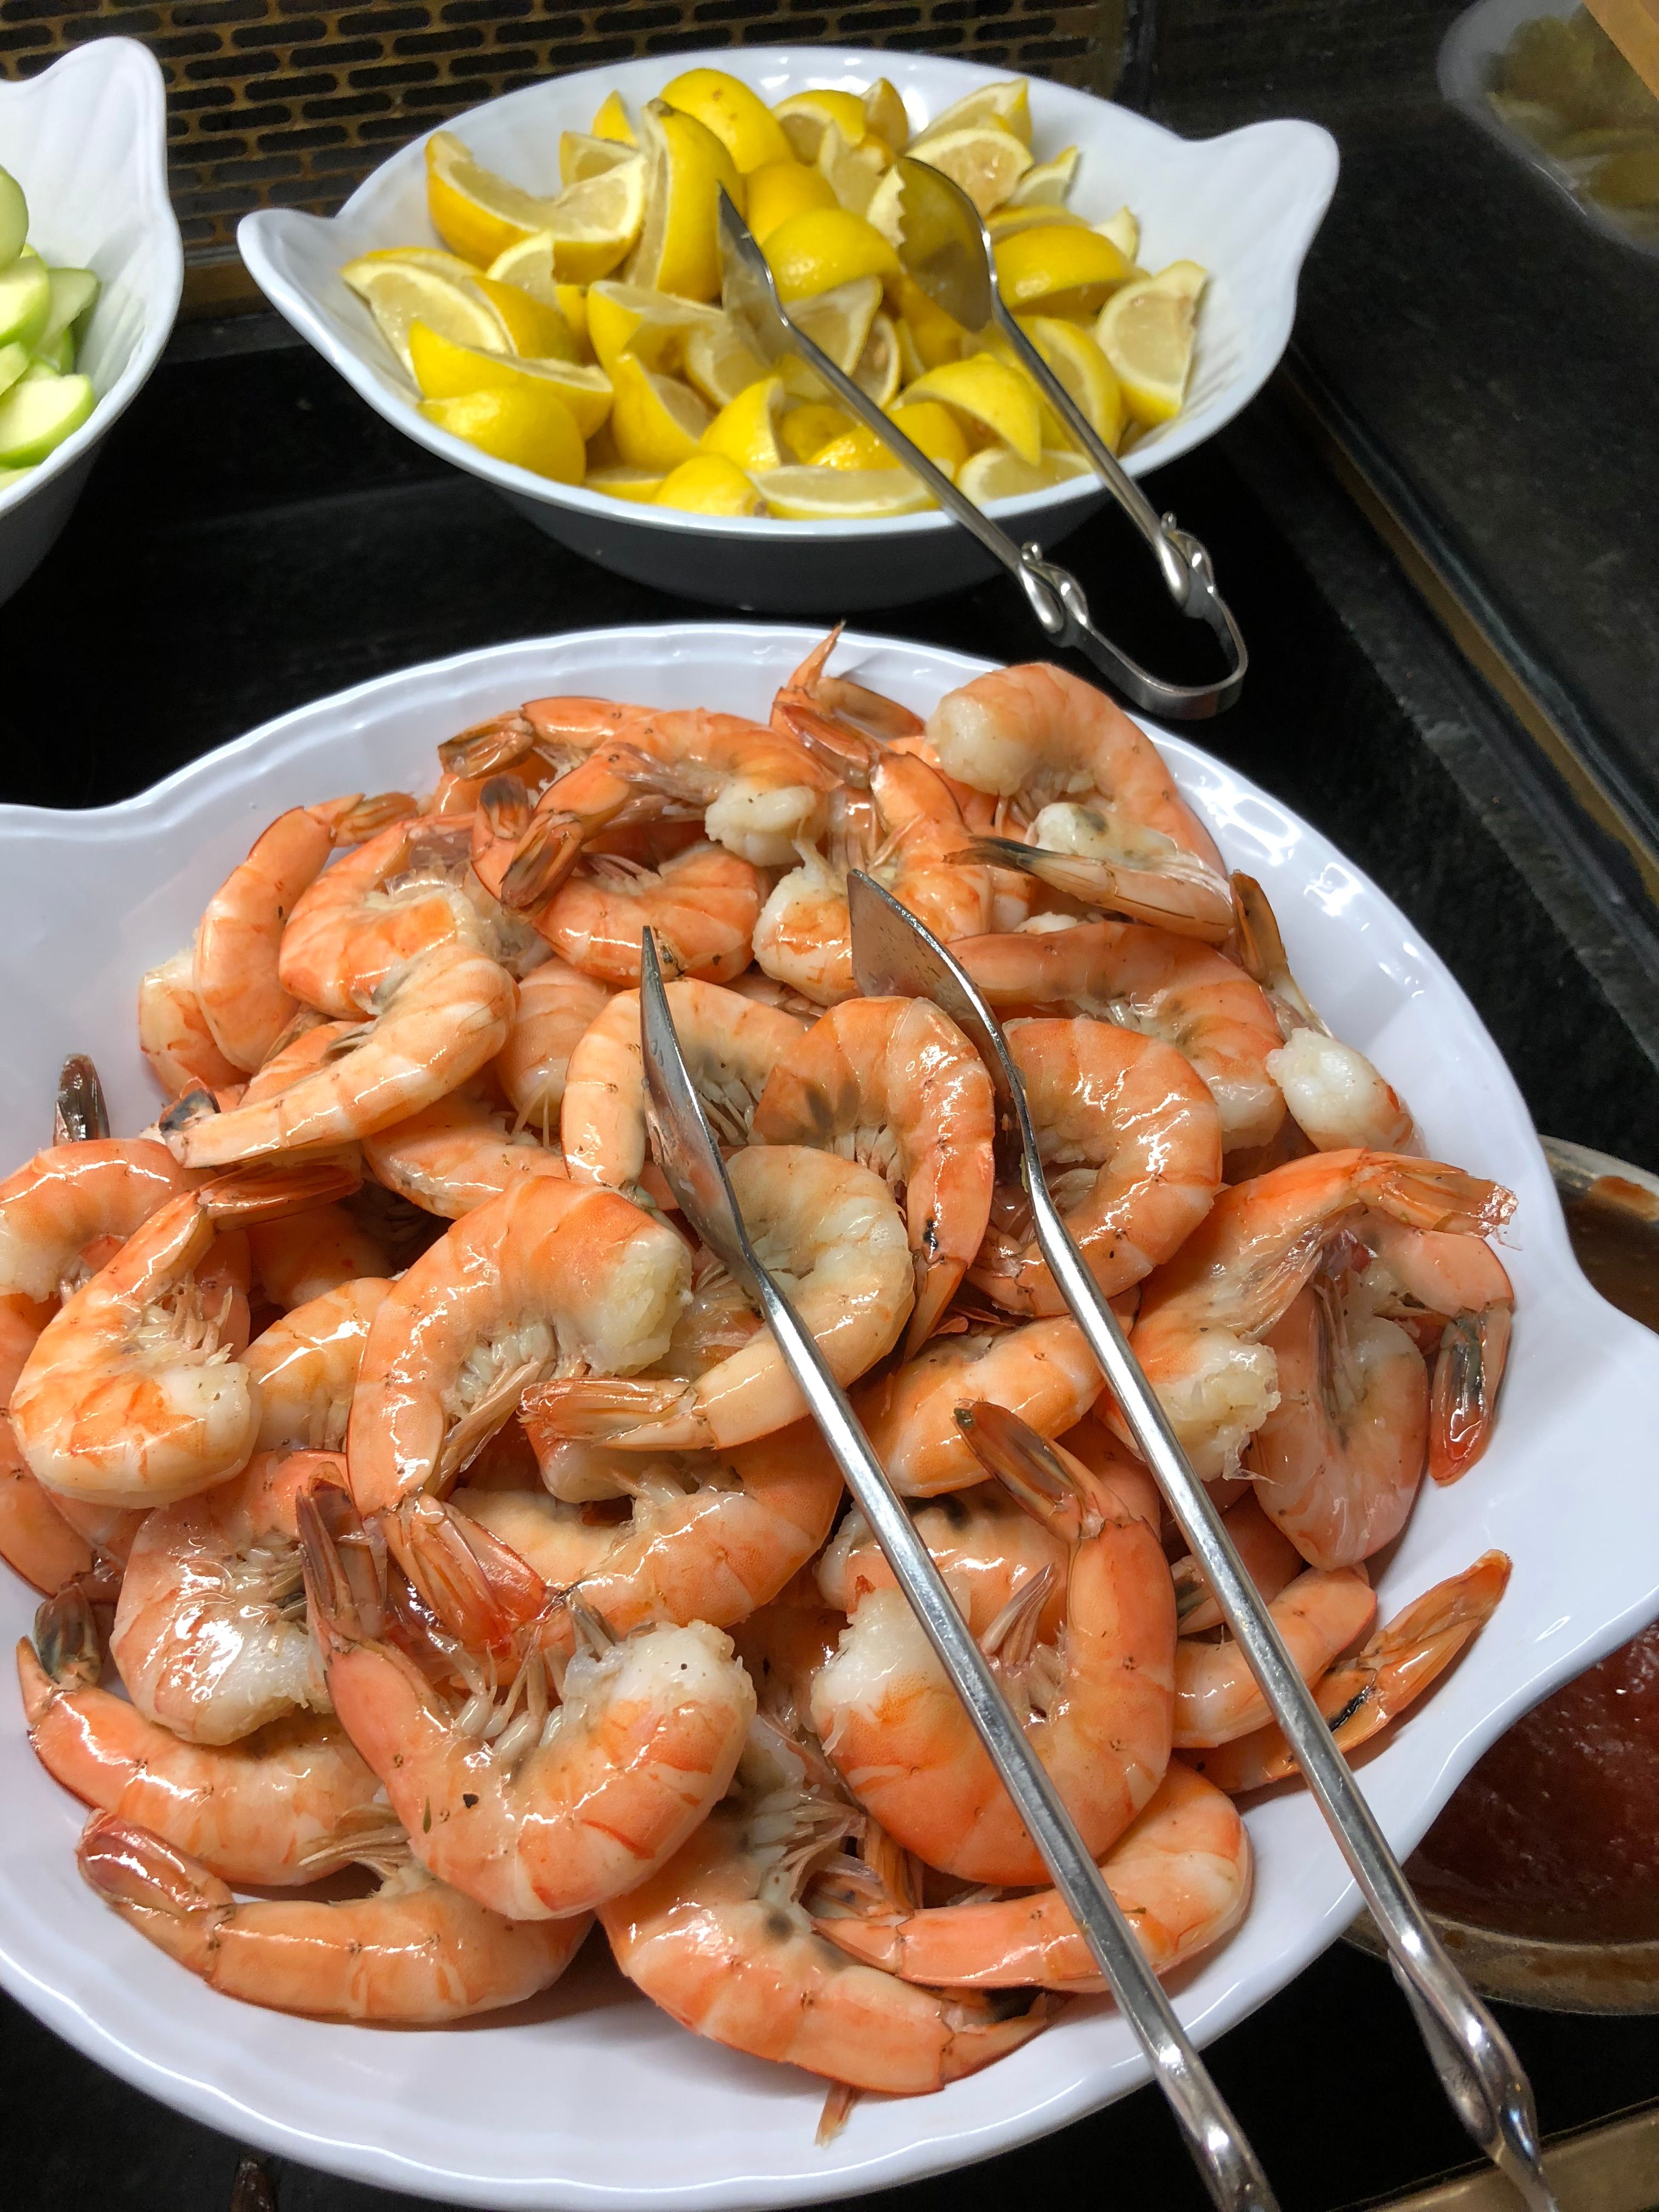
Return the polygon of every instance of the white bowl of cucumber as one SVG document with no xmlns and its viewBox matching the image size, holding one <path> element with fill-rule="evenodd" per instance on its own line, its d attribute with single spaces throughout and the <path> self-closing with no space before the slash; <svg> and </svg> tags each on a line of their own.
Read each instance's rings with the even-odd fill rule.
<svg viewBox="0 0 1659 2212">
<path fill-rule="evenodd" d="M 73 50 L 42 75 L 0 88 L 0 602 L 12 596 L 45 556 L 70 517 L 102 438 L 154 368 L 173 323 L 182 286 L 182 248 L 167 187 L 165 94 L 161 69 L 145 47 L 131 39 L 106 36 Z"/>
</svg>

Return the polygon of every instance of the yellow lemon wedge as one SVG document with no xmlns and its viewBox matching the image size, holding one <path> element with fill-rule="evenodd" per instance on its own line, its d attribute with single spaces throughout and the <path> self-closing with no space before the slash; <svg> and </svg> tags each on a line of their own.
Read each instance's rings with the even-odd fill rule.
<svg viewBox="0 0 1659 2212">
<path fill-rule="evenodd" d="M 942 470 L 953 479 L 969 456 L 969 444 L 951 409 L 937 400 L 924 398 L 896 410 L 890 405 L 888 412 L 898 414 L 900 428 Z"/>
<path fill-rule="evenodd" d="M 908 386 L 899 398 L 898 408 L 905 410 L 924 398 L 940 401 L 1035 466 L 1042 455 L 1041 416 L 1037 392 L 1031 381 L 1012 365 L 984 352 L 963 361 L 942 364 Z"/>
<path fill-rule="evenodd" d="M 554 275 L 554 238 L 550 232 L 537 233 L 503 252 L 484 273 L 495 282 L 514 284 L 544 306 L 556 309 L 563 318 L 579 349 L 586 347 L 586 286 L 559 282 Z"/>
<path fill-rule="evenodd" d="M 1044 451 L 1036 465 L 1003 447 L 988 447 L 969 458 L 958 474 L 957 487 L 982 508 L 1000 500 L 1027 495 L 1078 477 L 1091 475 L 1089 465 L 1081 455 L 1067 452 Z"/>
<path fill-rule="evenodd" d="M 648 151 L 650 171 L 647 210 L 639 241 L 623 270 L 629 282 L 703 302 L 717 298 L 720 287 L 717 225 L 718 194 L 724 186 L 741 211 L 744 205 L 743 185 L 722 141 L 695 118 L 653 100 L 641 112 L 641 127 Z"/>
<path fill-rule="evenodd" d="M 781 519 L 802 521 L 865 520 L 881 520 L 925 510 L 934 504 L 929 493 L 908 471 L 901 469 L 822 469 L 811 464 L 788 465 L 757 475 L 755 481 L 769 510 Z"/>
<path fill-rule="evenodd" d="M 1127 260 L 1133 264 L 1136 260 L 1139 248 L 1139 223 L 1127 204 L 1104 221 L 1093 227 L 1117 246 Z"/>
<path fill-rule="evenodd" d="M 487 265 L 512 244 L 547 227 L 548 200 L 524 191 L 477 163 L 462 141 L 450 131 L 438 131 L 426 141 L 425 155 L 428 208 L 433 224 L 447 247 L 478 266 Z"/>
<path fill-rule="evenodd" d="M 407 260 L 394 252 L 366 254 L 345 264 L 340 272 L 343 281 L 366 301 L 386 343 L 413 377 L 408 333 L 416 319 L 458 343 L 504 354 L 514 349 L 501 317 L 476 282 L 476 270 L 461 275 Z"/>
<path fill-rule="evenodd" d="M 826 175 L 792 157 L 762 166 L 746 176 L 747 219 L 751 233 L 763 246 L 767 237 L 791 216 L 838 205 L 833 185 Z"/>
<path fill-rule="evenodd" d="M 993 210 L 985 222 L 994 246 L 1021 231 L 1046 227 L 1089 228 L 1084 217 L 1071 209 L 1054 205 L 1038 204 L 1022 206 L 1009 204 Z"/>
<path fill-rule="evenodd" d="M 1133 267 L 1113 243 L 1086 226 L 1056 224 L 1024 229 L 995 242 L 994 255 L 1001 297 L 1011 310 L 1037 310 L 1048 316 L 1096 313 L 1115 288 L 1129 281 Z"/>
<path fill-rule="evenodd" d="M 619 461 L 628 466 L 667 473 L 696 452 L 711 419 L 708 407 L 689 386 L 646 368 L 641 361 L 626 352 L 617 357 L 612 370 L 613 401 L 609 427 Z"/>
<path fill-rule="evenodd" d="M 599 368 L 559 361 L 526 359 L 483 350 L 455 342 L 416 320 L 409 333 L 413 372 L 423 398 L 449 398 L 479 390 L 551 391 L 567 405 L 583 441 L 592 438 L 610 414 L 612 391 L 609 378 Z"/>
<path fill-rule="evenodd" d="M 727 321 L 720 309 L 617 280 L 605 279 L 589 287 L 586 299 L 588 341 L 601 367 L 611 374 L 624 349 L 653 369 L 678 367 L 691 333 L 699 329 L 720 330 Z"/>
<path fill-rule="evenodd" d="M 1067 199 L 1079 165 L 1080 152 L 1075 146 L 1066 149 L 1051 161 L 1026 168 L 1008 196 L 1008 204 L 1018 207 L 1063 205 Z"/>
<path fill-rule="evenodd" d="M 854 428 L 854 420 L 842 409 L 824 402 L 808 402 L 791 406 L 781 416 L 779 427 L 779 441 L 792 459 L 803 462 L 812 459 L 817 451 Z"/>
<path fill-rule="evenodd" d="M 954 319 L 937 305 L 906 270 L 891 291 L 895 310 L 908 325 L 924 369 L 962 357 L 969 335 Z"/>
<path fill-rule="evenodd" d="M 584 488 L 636 504 L 654 503 L 659 491 L 666 479 L 666 471 L 640 470 L 617 465 L 591 470 L 583 481 Z"/>
<path fill-rule="evenodd" d="M 644 156 L 616 147 L 617 160 L 579 177 L 544 208 L 542 233 L 551 238 L 554 275 L 558 282 L 586 284 L 609 275 L 625 258 L 640 235 L 647 210 L 647 171 Z"/>
<path fill-rule="evenodd" d="M 868 336 L 852 372 L 854 381 L 878 406 L 886 408 L 899 392 L 902 372 L 902 356 L 895 325 L 884 313 L 878 313 L 873 317 Z"/>
<path fill-rule="evenodd" d="M 839 207 L 804 211 L 784 221 L 769 237 L 763 247 L 785 303 L 812 298 L 860 277 L 897 278 L 902 268 L 893 246 L 863 217 Z"/>
<path fill-rule="evenodd" d="M 664 479 L 655 495 L 655 504 L 705 514 L 732 516 L 757 515 L 764 512 L 762 496 L 743 469 L 725 455 L 702 452 L 682 463 Z"/>
<path fill-rule="evenodd" d="M 1075 324 L 1047 316 L 1031 317 L 1024 327 L 1038 351 L 1103 443 L 1115 453 L 1122 434 L 1124 411 L 1123 397 L 1112 368 L 1091 336 Z"/>
<path fill-rule="evenodd" d="M 863 95 L 863 104 L 867 129 L 881 138 L 895 155 L 904 151 L 909 138 L 909 119 L 902 97 L 890 81 L 880 77 Z"/>
<path fill-rule="evenodd" d="M 637 146 L 638 141 L 627 107 L 619 93 L 613 89 L 606 96 L 594 117 L 591 136 L 616 141 L 629 147 Z"/>
<path fill-rule="evenodd" d="M 726 404 L 702 434 L 700 443 L 703 452 L 723 456 L 743 470 L 763 470 L 783 465 L 787 454 L 781 449 L 780 422 L 786 398 L 781 379 L 772 375 L 753 384 Z"/>
<path fill-rule="evenodd" d="M 1200 264 L 1183 259 L 1168 264 L 1149 279 L 1155 288 L 1189 300 L 1196 305 L 1209 282 L 1209 273 Z"/>
<path fill-rule="evenodd" d="M 522 287 L 478 273 L 472 281 L 499 317 L 513 351 L 532 357 L 574 359 L 579 348 L 561 309 L 535 298 Z"/>
<path fill-rule="evenodd" d="M 910 143 L 913 153 L 927 140 L 957 131 L 988 125 L 1007 131 L 1029 148 L 1032 136 L 1027 84 L 1024 78 L 1014 78 L 976 89 L 935 117 Z"/>
<path fill-rule="evenodd" d="M 669 106 L 695 118 L 722 142 L 740 175 L 791 157 L 791 147 L 781 125 L 758 95 L 734 76 L 714 68 L 701 67 L 684 72 L 663 88 L 660 97 Z"/>
<path fill-rule="evenodd" d="M 979 125 L 935 135 L 931 133 L 910 149 L 913 157 L 940 171 L 960 186 L 983 217 L 1004 203 L 1032 163 L 1029 146 L 1011 132 L 990 125 Z"/>
<path fill-rule="evenodd" d="M 833 124 L 824 131 L 817 161 L 817 172 L 830 183 L 836 204 L 854 213 L 866 216 L 877 190 L 894 166 L 892 149 L 876 134 L 868 131 L 857 146 L 849 146 Z"/>
<path fill-rule="evenodd" d="M 877 470 L 896 469 L 903 465 L 890 447 L 865 425 L 858 424 L 823 446 L 811 456 L 813 466 L 848 470 Z"/>
<path fill-rule="evenodd" d="M 569 410 L 556 391 L 517 387 L 479 390 L 449 398 L 422 399 L 419 411 L 428 421 L 500 460 L 563 483 L 580 483 L 586 464 L 584 445 Z"/>
<path fill-rule="evenodd" d="M 1197 297 L 1188 280 L 1170 285 L 1154 276 L 1122 287 L 1103 307 L 1095 329 L 1096 340 L 1118 380 L 1127 414 L 1143 428 L 1153 428 L 1178 414 L 1184 398 L 1195 344 Z"/>
<path fill-rule="evenodd" d="M 816 162 L 823 131 L 833 124 L 848 146 L 857 146 L 868 129 L 862 95 L 852 92 L 814 89 L 791 95 L 775 105 L 772 111 L 797 157 L 808 164 Z"/>
<path fill-rule="evenodd" d="M 681 371 L 689 383 L 709 405 L 720 410 L 767 374 L 766 366 L 728 317 L 721 315 L 718 325 L 696 325 L 686 332 L 681 351 Z"/>
<path fill-rule="evenodd" d="M 800 329 L 848 374 L 853 374 L 866 348 L 883 295 L 879 276 L 857 277 L 797 304 L 792 319 Z"/>
<path fill-rule="evenodd" d="M 564 187 L 599 176 L 636 158 L 637 150 L 623 143 L 593 135 L 568 131 L 561 133 L 559 143 L 560 179 Z"/>
</svg>

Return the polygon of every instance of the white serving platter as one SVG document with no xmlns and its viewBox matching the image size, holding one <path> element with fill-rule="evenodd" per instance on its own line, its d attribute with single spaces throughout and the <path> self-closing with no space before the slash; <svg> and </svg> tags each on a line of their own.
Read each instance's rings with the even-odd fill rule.
<svg viewBox="0 0 1659 2212">
<path fill-rule="evenodd" d="M 1054 2027 L 1005 2062 L 929 2100 L 863 2100 L 835 2142 L 814 2145 L 823 2084 L 692 2039 L 619 1981 L 595 1939 L 565 1982 L 534 2007 L 443 2031 L 407 2032 L 329 2026 L 258 2011 L 217 1996 L 124 1925 L 79 1881 L 72 1850 L 83 1815 L 34 1762 L 15 1712 L 0 1741 L 0 1982 L 89 2057 L 183 2112 L 255 2145 L 376 2184 L 467 2205 L 617 2212 L 779 2207 L 854 2195 L 965 2164 L 1045 2134 L 1139 2086 L 1148 2071 L 1121 2021 L 1102 2002 L 1075 2002 Z M 1519 1301 L 1509 1380 L 1493 1445 L 1462 1484 L 1425 1494 L 1381 1578 L 1382 1613 L 1497 1546 L 1516 1566 L 1507 1597 L 1458 1666 L 1362 1772 L 1368 1797 L 1403 1856 L 1479 1754 L 1516 1715 L 1659 1612 L 1659 1486 L 1653 1480 L 1659 1340 L 1606 1304 L 1577 1269 L 1544 1158 L 1514 1082 L 1467 998 L 1404 915 L 1326 840 L 1259 787 L 1180 738 L 1152 732 L 1228 858 L 1267 883 L 1298 975 L 1335 1029 L 1367 1049 L 1411 1101 L 1434 1152 L 1511 1186 L 1520 1203 L 1504 1253 Z M 489 648 L 377 680 L 273 721 L 119 806 L 78 814 L 0 808 L 0 953 L 13 1041 L 0 1068 L 0 1164 L 20 1161 L 46 1139 L 56 1069 L 70 1049 L 96 1054 L 120 1131 L 141 1127 L 158 1105 L 133 1038 L 137 977 L 186 939 L 208 895 L 279 808 L 349 788 L 417 787 L 433 774 L 435 742 L 502 708 L 548 691 L 610 693 L 662 706 L 702 704 L 757 714 L 815 639 L 805 628 L 692 624 L 590 632 Z M 1282 1792 L 1248 1814 L 1259 1869 L 1253 1908 L 1233 1939 L 1179 1979 L 1178 2008 L 1200 2044 L 1231 2027 L 1290 1981 L 1343 1929 L 1357 1900 L 1306 1796 Z M 851 635 L 841 661 L 921 712 L 984 665 L 927 647 Z M 25 1632 L 33 1595 L 0 1568 L 0 1626 Z"/>
</svg>

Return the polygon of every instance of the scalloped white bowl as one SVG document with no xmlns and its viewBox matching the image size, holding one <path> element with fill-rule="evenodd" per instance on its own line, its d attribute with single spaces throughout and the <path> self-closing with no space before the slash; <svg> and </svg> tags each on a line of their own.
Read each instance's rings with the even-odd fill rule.
<svg viewBox="0 0 1659 2212">
<path fill-rule="evenodd" d="M 353 256 L 374 248 L 438 242 L 427 215 L 422 142 L 415 142 L 383 163 L 331 219 L 273 209 L 244 217 L 237 238 L 246 266 L 268 298 L 380 414 L 420 444 L 500 489 L 538 526 L 588 559 L 662 588 L 735 606 L 803 612 L 890 605 L 959 587 L 994 572 L 988 556 L 939 511 L 876 522 L 786 523 L 765 518 L 717 519 L 623 502 L 496 461 L 421 417 L 414 388 L 337 271 Z M 1039 158 L 1075 143 L 1084 154 L 1072 204 L 1095 221 L 1128 202 L 1143 223 L 1142 259 L 1152 268 L 1192 258 L 1212 272 L 1200 309 L 1192 386 L 1182 415 L 1133 449 L 1125 465 L 1138 477 L 1194 448 L 1231 419 L 1265 383 L 1289 341 L 1300 266 L 1335 186 L 1335 143 L 1318 125 L 1291 120 L 1257 124 L 1208 141 L 1189 142 L 1135 113 L 1072 88 L 1033 77 L 1030 100 Z M 1008 74 L 930 55 L 780 46 L 616 63 L 536 85 L 468 111 L 453 126 L 482 161 L 535 191 L 558 190 L 557 141 L 562 129 L 586 130 L 604 93 L 614 86 L 637 106 L 696 62 L 707 60 L 750 83 L 769 103 L 805 88 L 865 87 L 884 74 L 897 86 L 915 129 L 974 88 Z M 1091 477 L 994 507 L 1010 535 L 1055 543 L 1108 496 Z"/>
<path fill-rule="evenodd" d="M 67 522 L 104 437 L 154 369 L 173 324 L 182 286 L 182 249 L 167 183 L 165 89 L 160 67 L 147 48 L 133 39 L 105 36 L 79 46 L 38 76 L 0 85 L 0 161 L 22 185 L 30 210 L 30 241 L 51 264 L 92 268 L 101 285 L 78 364 L 93 381 L 98 402 L 88 421 L 26 477 L 0 491 L 0 603 L 11 596 L 40 563 Z"/>
<path fill-rule="evenodd" d="M 81 1885 L 72 1854 L 82 1814 L 37 1766 L 15 1719 L 0 1732 L 0 1981 L 88 2055 L 166 2102 L 244 2141 L 385 2186 L 475 2206 L 698 2212 L 834 2199 L 960 2166 L 1047 2133 L 1139 2086 L 1148 2071 L 1123 2022 L 1102 2002 L 1079 2002 L 1032 2045 L 933 2099 L 861 2101 L 833 2144 L 814 2146 L 823 2084 L 696 2040 L 619 1982 L 597 1940 L 544 2002 L 450 2030 L 414 2033 L 323 2025 L 234 2005 L 151 1948 Z M 1511 1587 L 1484 1633 L 1362 1772 L 1367 1796 L 1403 1856 L 1477 1757 L 1515 1716 L 1659 1611 L 1659 1494 L 1652 1478 L 1659 1340 L 1601 1301 L 1575 1266 L 1547 1168 L 1514 1084 L 1466 997 L 1404 916 L 1322 836 L 1267 793 L 1184 740 L 1154 731 L 1184 793 L 1206 817 L 1226 857 L 1268 884 L 1298 975 L 1337 1029 L 1368 1049 L 1413 1102 L 1432 1150 L 1512 1186 L 1521 1203 L 1504 1253 L 1519 1299 L 1509 1382 L 1492 1449 L 1462 1483 L 1425 1493 L 1379 1578 L 1384 1614 L 1495 1545 L 1514 1559 Z M 0 1164 L 23 1158 L 46 1138 L 55 1070 L 70 1049 L 96 1054 L 120 1130 L 143 1127 L 158 1104 L 133 1040 L 137 976 L 186 939 L 208 896 L 276 811 L 340 788 L 419 787 L 438 740 L 514 702 L 556 690 L 757 714 L 814 639 L 803 629 L 693 624 L 570 635 L 493 647 L 380 679 L 281 718 L 120 806 L 73 815 L 0 808 L 0 965 L 15 1014 L 0 1078 Z M 1284 1792 L 1248 1811 L 1259 1872 L 1252 1909 L 1231 1940 L 1182 1975 L 1177 2008 L 1200 2043 L 1233 2026 L 1286 1984 L 1344 1929 L 1357 1904 L 1343 1866 L 1306 1795 Z M 877 686 L 922 711 L 984 665 L 928 647 L 851 635 L 846 659 Z M 33 1596 L 0 1568 L 0 1625 L 15 1638 L 28 1627 Z"/>
</svg>

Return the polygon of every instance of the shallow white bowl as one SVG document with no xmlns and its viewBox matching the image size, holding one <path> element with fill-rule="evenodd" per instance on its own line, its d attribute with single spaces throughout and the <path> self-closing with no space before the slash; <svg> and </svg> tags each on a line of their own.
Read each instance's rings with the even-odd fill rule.
<svg viewBox="0 0 1659 2212">
<path fill-rule="evenodd" d="M 149 1947 L 80 1884 L 72 1852 L 82 1815 L 37 1766 L 15 1723 L 0 1732 L 0 1979 L 23 2003 L 89 2055 L 155 2096 L 242 2140 L 390 2187 L 487 2207 L 772 2207 L 841 2197 L 960 2165 L 1048 2132 L 1139 2085 L 1148 2073 L 1125 2026 L 1104 2003 L 1084 2002 L 1013 2057 L 931 2100 L 861 2102 L 833 2145 L 813 2146 L 823 2085 L 693 2039 L 619 1983 L 596 1942 L 548 2000 L 520 2014 L 426 2033 L 325 2026 L 232 2005 Z M 1337 1030 L 1367 1048 L 1412 1101 L 1435 1152 L 1514 1187 L 1521 1204 L 1504 1255 L 1519 1296 L 1510 1374 L 1494 1443 L 1458 1486 L 1425 1493 L 1381 1580 L 1383 1613 L 1496 1545 L 1515 1559 L 1513 1583 L 1491 1625 L 1363 1775 L 1367 1793 L 1396 1850 L 1408 1850 L 1486 1743 L 1541 1693 L 1623 1639 L 1659 1609 L 1659 1507 L 1651 1468 L 1659 1340 L 1601 1301 L 1576 1268 L 1547 1166 L 1513 1082 L 1462 992 L 1401 914 L 1320 836 L 1269 795 L 1182 739 L 1158 735 L 1182 787 L 1209 821 L 1226 856 L 1268 884 L 1298 974 Z M 140 1127 L 157 1106 L 133 1040 L 132 1000 L 139 973 L 185 942 L 208 895 L 277 809 L 343 788 L 420 785 L 438 739 L 508 704 L 555 690 L 759 714 L 813 639 L 804 629 L 690 625 L 575 635 L 491 648 L 386 678 L 282 718 L 119 807 L 76 814 L 0 809 L 0 957 L 14 1042 L 0 1068 L 0 1164 L 23 1158 L 46 1137 L 55 1069 L 71 1048 L 96 1054 L 120 1129 Z M 1181 1978 L 1178 2008 L 1200 2042 L 1217 2036 L 1282 1987 L 1343 1929 L 1357 1899 L 1310 1801 L 1296 1792 L 1250 1809 L 1258 1891 L 1241 1930 Z M 921 711 L 983 665 L 947 652 L 855 635 L 847 644 L 868 680 Z M 0 1626 L 15 1637 L 27 1627 L 33 1598 L 0 1569 Z"/>
<path fill-rule="evenodd" d="M 332 218 L 266 210 L 242 220 L 238 242 L 249 270 L 270 301 L 380 414 L 421 444 L 505 492 L 535 524 L 588 558 L 659 587 L 736 606 L 803 612 L 890 605 L 955 588 L 993 573 L 991 559 L 950 518 L 937 511 L 879 522 L 787 523 L 764 519 L 715 519 L 622 502 L 494 460 L 418 415 L 414 389 L 337 270 L 355 255 L 374 248 L 438 242 L 427 215 L 422 143 L 416 142 L 381 165 Z M 1188 257 L 1212 272 L 1200 310 L 1192 388 L 1182 415 L 1135 448 L 1125 465 L 1137 477 L 1193 448 L 1232 418 L 1264 384 L 1289 340 L 1299 267 L 1335 186 L 1337 149 L 1323 130 L 1302 121 L 1263 122 L 1206 142 L 1187 142 L 1142 117 L 1066 87 L 1032 78 L 1030 100 L 1039 159 L 1076 143 L 1084 154 L 1073 205 L 1095 221 L 1128 202 L 1143 223 L 1142 260 L 1153 270 Z M 805 88 L 864 88 L 885 74 L 903 96 L 914 129 L 1002 71 L 928 55 L 789 46 L 668 56 L 605 66 L 539 84 L 469 111 L 454 126 L 479 159 L 532 191 L 557 191 L 559 132 L 587 129 L 604 92 L 614 86 L 636 106 L 696 62 L 708 60 L 748 82 L 769 102 Z M 1010 535 L 1054 543 L 1107 497 L 1091 477 L 995 507 Z"/>
<path fill-rule="evenodd" d="M 17 177 L 29 203 L 30 241 L 50 264 L 92 268 L 101 286 L 77 366 L 91 378 L 99 400 L 89 419 L 26 477 L 0 491 L 0 602 L 10 597 L 44 557 L 70 518 L 102 439 L 153 370 L 171 330 L 182 290 L 182 250 L 167 184 L 165 90 L 160 66 L 147 48 L 133 39 L 104 36 L 76 47 L 39 76 L 0 85 L 0 165 Z"/>
</svg>

